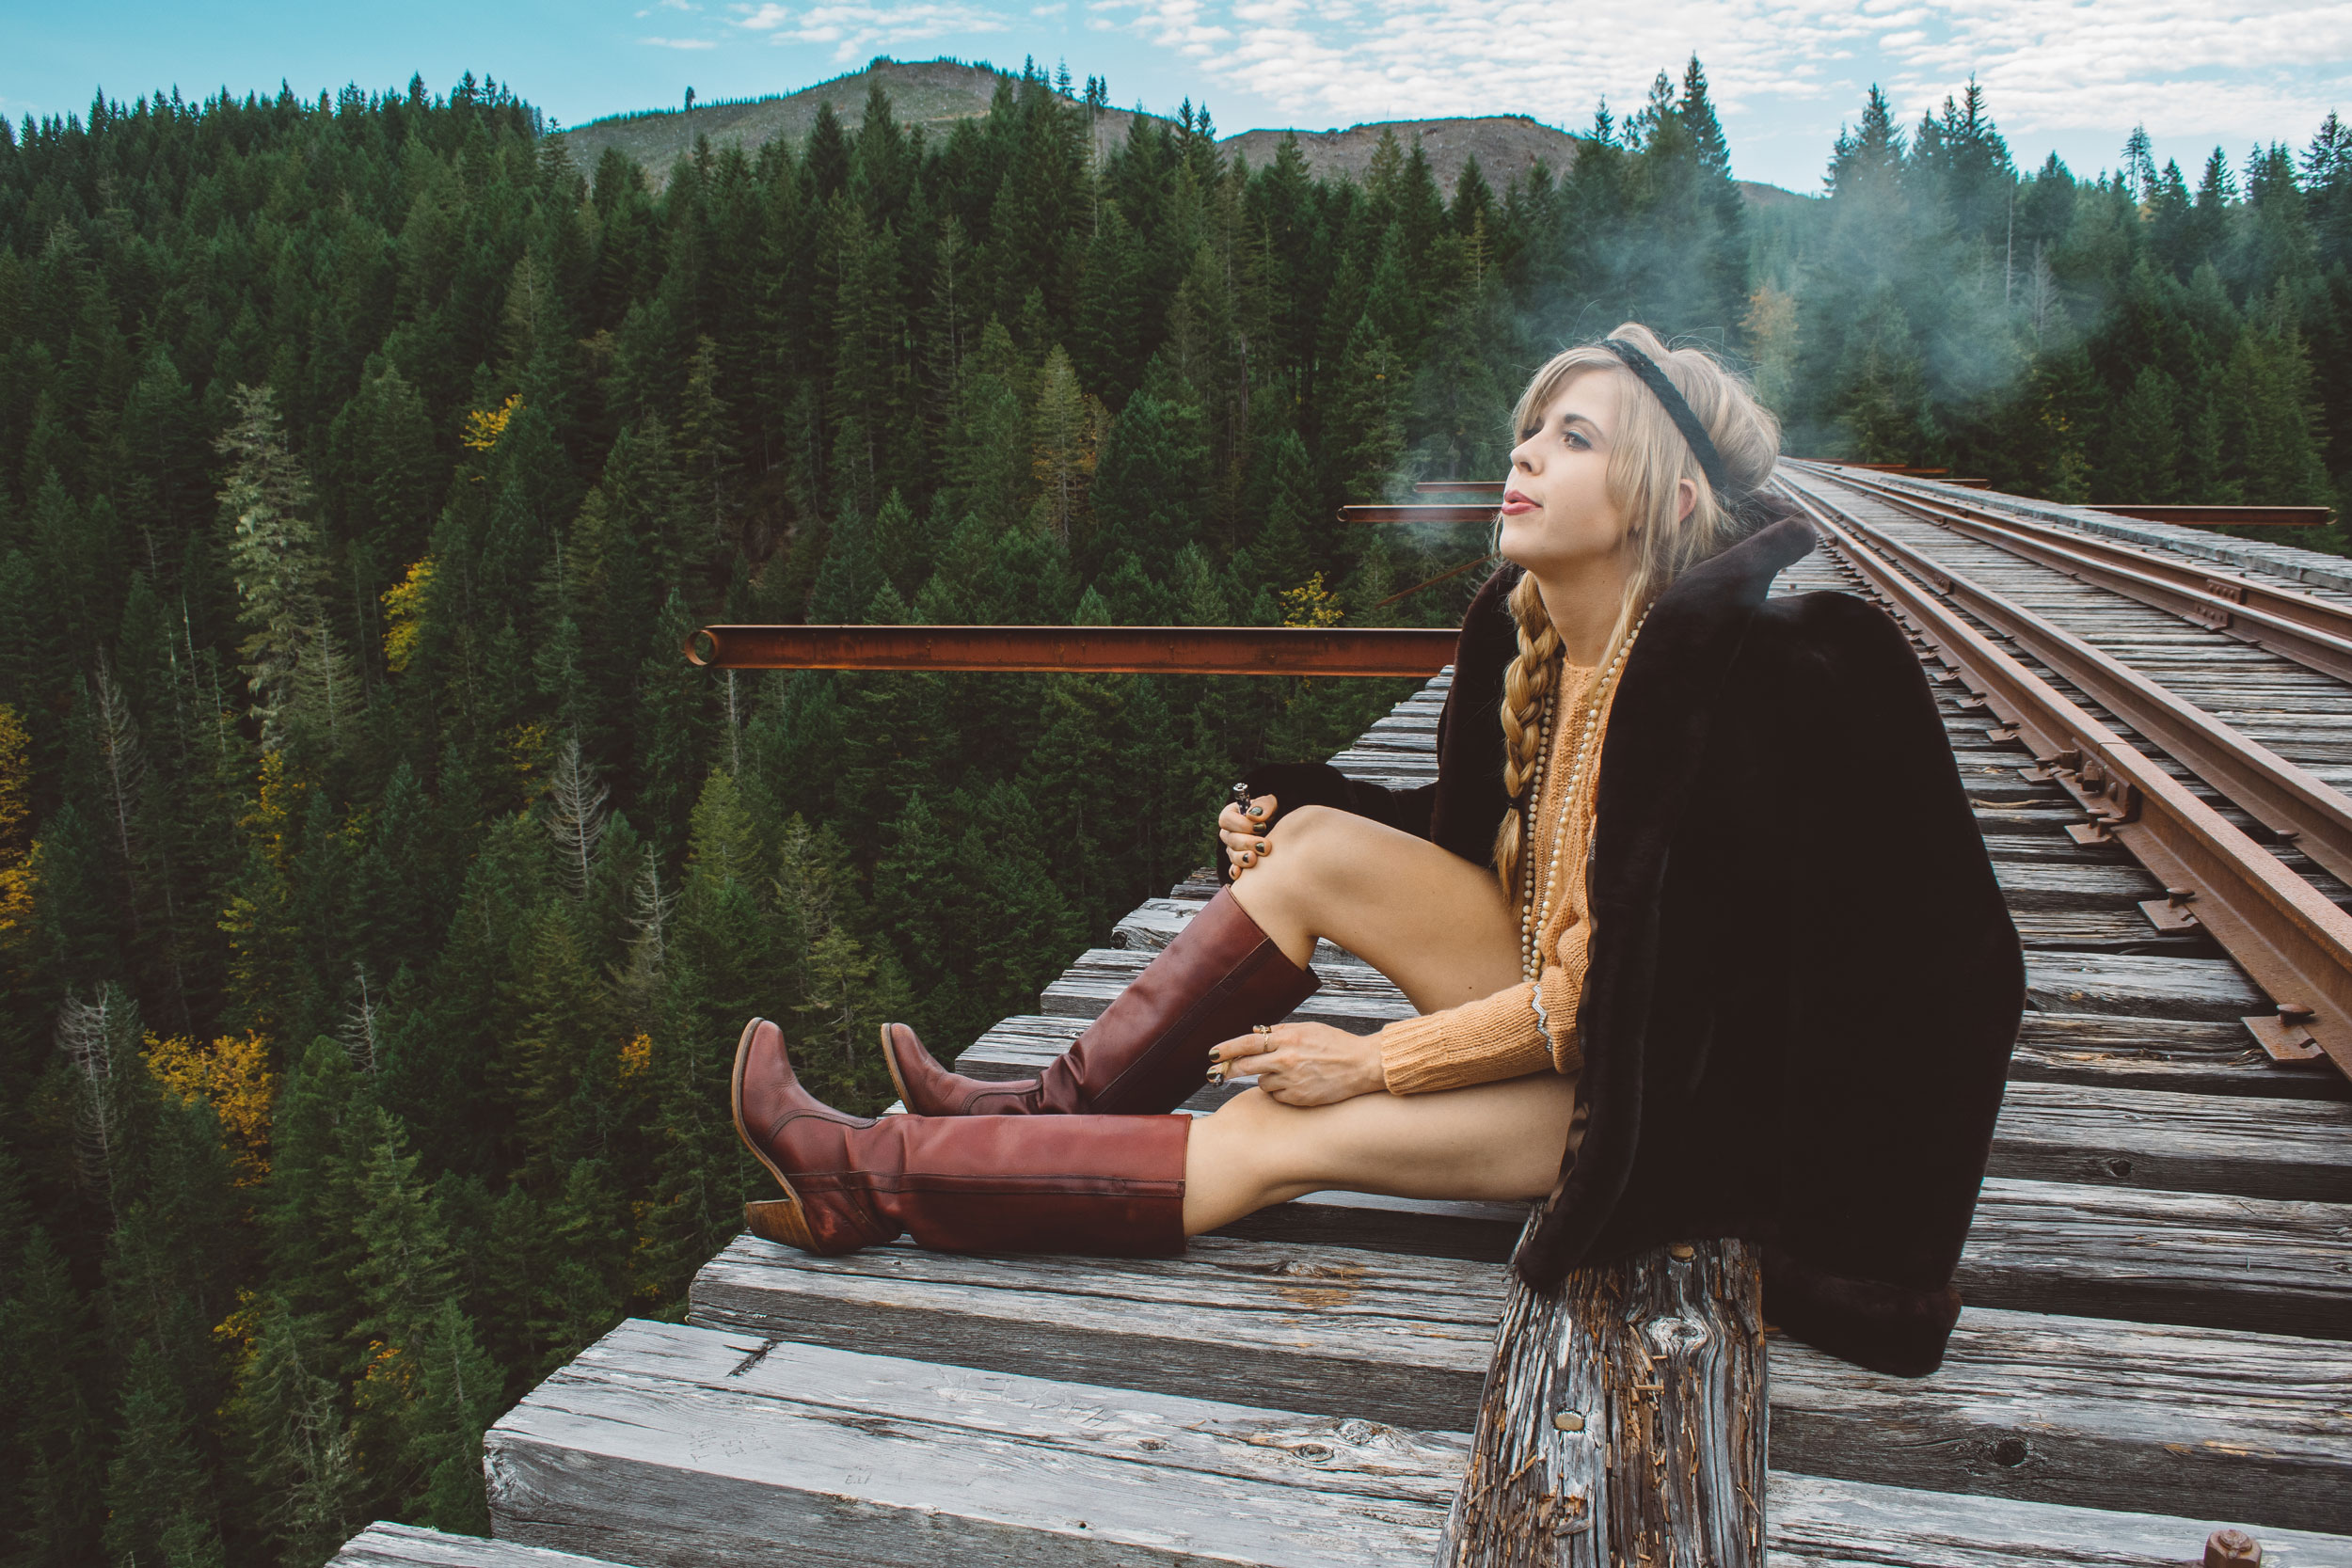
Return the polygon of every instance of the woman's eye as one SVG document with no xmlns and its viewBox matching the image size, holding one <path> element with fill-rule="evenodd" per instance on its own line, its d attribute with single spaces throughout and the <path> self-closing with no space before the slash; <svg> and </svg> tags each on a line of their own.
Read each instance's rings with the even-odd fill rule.
<svg viewBox="0 0 2352 1568">
<path fill-rule="evenodd" d="M 1570 430 L 1564 432 L 1564 441 L 1572 447 L 1580 449 L 1589 448 L 1590 442 L 1578 431 Z"/>
</svg>

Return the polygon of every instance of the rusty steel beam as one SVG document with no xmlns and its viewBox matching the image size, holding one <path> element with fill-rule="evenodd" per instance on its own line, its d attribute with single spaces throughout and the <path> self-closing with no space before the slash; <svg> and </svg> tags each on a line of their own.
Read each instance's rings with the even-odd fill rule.
<svg viewBox="0 0 2352 1568">
<path fill-rule="evenodd" d="M 1492 505 L 1412 504 L 1408 505 L 1348 505 L 1338 508 L 1337 518 L 1343 523 L 1371 524 L 1398 524 L 1431 523 L 1449 524 L 1491 522 L 1496 515 L 1496 507 Z"/>
<path fill-rule="evenodd" d="M 2094 818 L 2078 836 L 2120 843 L 2169 889 L 2173 909 L 2186 909 L 2274 1001 L 2278 1012 L 2243 1021 L 2274 1057 L 2295 1060 L 2324 1054 L 2341 1070 L 2352 1075 L 2352 919 L 2136 748 L 1979 633 L 1935 594 L 1882 560 L 1807 495 L 1795 498 L 1831 544 L 1898 610 L 2043 765 L 2039 771 L 2058 784 Z"/>
<path fill-rule="evenodd" d="M 1422 676 L 1435 674 L 1451 662 L 1458 633 L 1451 629 L 1089 626 L 706 626 L 689 636 L 684 651 L 690 662 L 707 668 L 1029 673 L 1141 673 L 1232 675 Z"/>
<path fill-rule="evenodd" d="M 2086 504 L 2084 509 L 2130 518 L 2198 526 L 2325 526 L 2334 518 L 2332 509 L 2323 506 L 2250 506 L 2154 503 L 2115 503 L 2111 504 Z"/>
<path fill-rule="evenodd" d="M 1983 508 L 1923 496 L 1864 477 L 1832 472 L 1829 479 L 1903 508 L 1947 529 L 2266 650 L 2342 680 L 2352 680 L 2352 609 L 2254 578 L 2185 563 L 2145 549 L 2051 525 L 1994 514 Z"/>
<path fill-rule="evenodd" d="M 2314 775 L 2089 642 L 2011 600 L 1992 592 L 1857 516 L 1841 512 L 1843 526 L 1974 615 L 1991 625 L 2272 831 L 2289 838 L 2316 863 L 2342 879 L 2352 882 L 2352 800 Z M 1822 505 L 1833 504 L 1811 488 L 1790 480 L 1787 487 Z"/>
</svg>

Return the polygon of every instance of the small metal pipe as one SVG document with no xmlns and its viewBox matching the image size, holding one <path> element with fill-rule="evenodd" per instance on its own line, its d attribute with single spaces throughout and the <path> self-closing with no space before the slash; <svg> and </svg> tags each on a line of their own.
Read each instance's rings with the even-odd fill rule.
<svg viewBox="0 0 2352 1568">
<path fill-rule="evenodd" d="M 1413 504 L 1409 505 L 1350 505 L 1338 508 L 1338 521 L 1350 524 L 1454 524 L 1492 522 L 1497 506 L 1466 504 Z"/>
<path fill-rule="evenodd" d="M 1232 675 L 1428 676 L 1450 665 L 1458 636 L 1454 629 L 1106 626 L 770 626 L 717 625 L 690 633 L 683 651 L 690 662 L 706 668 L 1030 673 L 1145 673 Z"/>
</svg>

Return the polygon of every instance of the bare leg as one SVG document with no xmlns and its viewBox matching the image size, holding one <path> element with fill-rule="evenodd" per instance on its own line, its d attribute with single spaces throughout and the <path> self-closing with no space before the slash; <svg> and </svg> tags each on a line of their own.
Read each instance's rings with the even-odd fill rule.
<svg viewBox="0 0 2352 1568">
<path fill-rule="evenodd" d="M 1327 938 L 1367 961 L 1396 984 L 1423 1014 L 1491 995 L 1521 980 L 1518 922 L 1492 872 L 1423 840 L 1360 816 L 1328 808 L 1307 805 L 1285 816 L 1269 833 L 1270 853 L 1231 884 L 1233 897 L 1286 956 L 1304 968 L 1318 938 Z"/>
<path fill-rule="evenodd" d="M 1319 1190 L 1336 1189 L 1409 1197 L 1506 1200 L 1544 1196 L 1555 1186 L 1565 1155 L 1577 1085 L 1573 1077 L 1547 1072 L 1492 1084 L 1413 1096 L 1372 1094 L 1316 1107 L 1285 1106 L 1252 1088 L 1237 1096 L 1213 1116 L 1195 1119 L 1186 1148 L 1184 1227 L 1187 1236 L 1215 1228 L 1261 1208 Z"/>
</svg>

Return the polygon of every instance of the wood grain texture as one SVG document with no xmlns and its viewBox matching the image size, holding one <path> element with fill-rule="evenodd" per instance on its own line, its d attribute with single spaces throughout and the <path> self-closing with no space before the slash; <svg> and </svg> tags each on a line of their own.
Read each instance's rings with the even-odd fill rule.
<svg viewBox="0 0 2352 1568">
<path fill-rule="evenodd" d="M 2344 1211 L 2334 1205 L 2263 1205 L 2271 1229 L 2228 1228 L 2230 1200 L 1994 1182 L 1979 1211 L 1983 1254 L 1964 1284 L 2042 1310 L 1968 1308 L 1943 1370 L 1926 1380 L 1883 1379 L 1790 1341 L 1773 1341 L 1772 1453 L 1785 1468 L 1909 1485 L 2107 1507 L 2162 1509 L 2185 1497 L 2222 1497 L 2241 1516 L 2323 1528 L 2238 1503 L 2271 1491 L 2352 1494 L 2352 1344 L 2238 1330 L 2249 1317 L 2308 1328 L 2352 1317 L 2352 1279 L 2341 1272 Z M 696 1281 L 692 1321 L 715 1327 L 1019 1372 L 1429 1428 L 1467 1429 L 1476 1410 L 1506 1275 L 1497 1264 L 1207 1237 L 1181 1259 L 964 1259 L 899 1245 L 823 1260 L 741 1237 Z M 2124 1312 L 2184 1303 L 2231 1328 L 2171 1326 L 2056 1314 L 2050 1307 L 2106 1299 Z M 1920 1424 L 1917 1443 L 1871 1437 L 1869 1423 L 1898 1412 Z M 2012 1439 L 2032 1444 L 2026 1458 L 2001 1463 Z"/>
<path fill-rule="evenodd" d="M 2352 1338 L 2352 1205 L 2299 1202 L 1993 1179 L 1985 1181 L 1955 1281 L 1969 1307 L 1995 1307 L 2343 1339 Z"/>
<path fill-rule="evenodd" d="M 2009 1084 L 1996 1125 L 1990 1169 L 2002 1176 L 2327 1202 L 2352 1202 L 2352 1102 L 2285 1101 L 2033 1082 Z"/>
<path fill-rule="evenodd" d="M 1503 1271 L 1490 1263 L 1205 1237 L 1178 1259 L 979 1258 L 933 1253 L 899 1243 L 836 1259 L 813 1259 L 744 1236 L 699 1273 L 690 1297 L 690 1323 L 876 1354 L 915 1356 L 1031 1375 L 1122 1386 L 1416 1427 L 1462 1429 L 1474 1407 L 1503 1292 Z"/>
<path fill-rule="evenodd" d="M 604 1560 L 502 1541 L 453 1534 L 389 1522 L 376 1522 L 358 1533 L 330 1560 L 325 1568 L 613 1568 Z"/>
<path fill-rule="evenodd" d="M 759 1568 L 793 1564 L 973 1568 L 1234 1563 L 1280 1568 L 1427 1563 L 1466 1464 L 1467 1437 L 1307 1418 L 1227 1403 L 1062 1384 L 758 1341 L 743 1336 L 635 1322 L 622 1326 L 509 1412 L 488 1435 L 490 1498 L 499 1541 L 467 1547 L 484 1556 L 363 1558 L 366 1568 L 536 1568 L 547 1560 L 486 1556 L 523 1544 L 562 1547 L 646 1568 Z M 1870 1562 L 1887 1568 L 2153 1568 L 2188 1562 L 2212 1527 L 2250 1524 L 2280 1568 L 2352 1568 L 2352 1540 L 2296 1533 L 2226 1514 L 2186 1518 L 1917 1492 L 1897 1487 L 1774 1472 L 1767 1479 L 1768 1544 L 1773 1568 Z"/>
<path fill-rule="evenodd" d="M 2153 1088 L 2193 1093 L 2352 1101 L 2352 1082 L 2325 1062 L 2283 1064 L 2269 1059 L 2240 1022 L 2131 1017 L 2106 1014 L 2027 1012 L 2010 1066 L 2010 1081 L 2065 1082 L 2123 1089 Z"/>
<path fill-rule="evenodd" d="M 1772 1460 L 1788 1469 L 1943 1491 L 2125 1510 L 2159 1511 L 2193 1497 L 2201 1509 L 2261 1524 L 2340 1533 L 2352 1529 L 2352 1347 L 2330 1341 L 2142 1323 L 2097 1323 L 2061 1316 L 1973 1308 L 1963 1312 L 1942 1369 L 1927 1379 L 1883 1378 L 1776 1337 L 1772 1346 Z"/>
<path fill-rule="evenodd" d="M 1951 1568 L 2185 1568 L 2199 1560 L 2206 1535 L 2213 1529 L 2244 1523 L 2227 1516 L 2186 1518 L 2139 1512 L 2098 1511 L 1972 1496 L 1960 1496 L 1773 1472 L 1768 1485 L 1770 1568 L 1836 1568 L 1864 1564 Z M 2352 1538 L 2264 1527 L 2254 1529 L 2270 1568 L 2352 1568 Z"/>
<path fill-rule="evenodd" d="M 627 1322 L 510 1410 L 486 1437 L 490 1506 L 499 1535 L 535 1544 L 596 1549 L 639 1564 L 1116 1564 L 1258 1563 L 1291 1568 L 1426 1563 L 1461 1460 L 1459 1436 L 865 1355 L 690 1327 Z"/>
<path fill-rule="evenodd" d="M 1748 1243 L 1704 1240 L 1569 1274 L 1556 1294 L 1534 1291 L 1513 1274 L 1472 1433 L 1467 1473 L 1448 1516 L 1437 1560 L 1447 1568 L 1607 1568 L 1630 1560 L 1665 1568 L 1762 1568 L 1766 1492 L 1766 1352 L 1760 1303 L 1760 1250 Z"/>
</svg>

